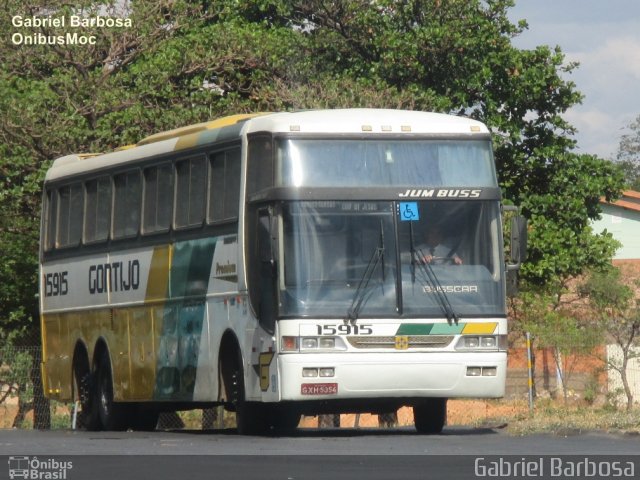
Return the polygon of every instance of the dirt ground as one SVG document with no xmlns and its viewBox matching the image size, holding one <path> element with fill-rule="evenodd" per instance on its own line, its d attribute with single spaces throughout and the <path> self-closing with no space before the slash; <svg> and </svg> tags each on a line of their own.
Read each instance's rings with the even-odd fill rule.
<svg viewBox="0 0 640 480">
<path fill-rule="evenodd" d="M 447 425 L 477 426 L 484 424 L 487 419 L 513 416 L 525 413 L 527 406 L 519 402 L 468 400 L 450 400 L 448 404 L 447 417 Z M 340 421 L 342 427 L 379 427 L 378 415 L 361 414 L 356 425 L 356 414 L 342 414 Z M 398 426 L 413 425 L 413 417 L 412 408 L 404 407 L 398 411 Z M 300 427 L 317 427 L 319 417 L 303 417 Z"/>
</svg>

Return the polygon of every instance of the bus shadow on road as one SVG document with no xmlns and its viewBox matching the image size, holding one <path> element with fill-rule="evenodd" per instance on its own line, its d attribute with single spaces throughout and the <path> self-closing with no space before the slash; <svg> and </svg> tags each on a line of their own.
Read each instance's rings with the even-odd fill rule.
<svg viewBox="0 0 640 480">
<path fill-rule="evenodd" d="M 503 426 L 493 427 L 477 427 L 459 426 L 445 427 L 441 433 L 436 435 L 426 435 L 418 433 L 413 427 L 407 426 L 408 427 L 386 428 L 342 428 L 338 427 L 320 428 L 299 428 L 292 432 L 286 434 L 266 433 L 262 437 L 320 438 L 326 438 L 371 437 L 375 436 L 392 437 L 412 436 L 423 437 L 434 437 L 432 438 L 455 436 L 496 435 Z M 236 429 L 232 428 L 197 430 L 189 429 L 162 430 L 171 433 L 197 435 L 219 435 L 238 436 Z"/>
</svg>

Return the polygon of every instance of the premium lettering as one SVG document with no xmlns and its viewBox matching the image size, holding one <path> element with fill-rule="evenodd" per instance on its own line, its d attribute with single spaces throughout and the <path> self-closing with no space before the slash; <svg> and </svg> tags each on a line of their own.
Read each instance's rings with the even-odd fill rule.
<svg viewBox="0 0 640 480">
<path fill-rule="evenodd" d="M 221 264 L 217 262 L 216 263 L 216 275 L 226 275 L 235 274 L 236 272 L 236 266 L 237 265 L 228 263 L 226 264 Z"/>
</svg>

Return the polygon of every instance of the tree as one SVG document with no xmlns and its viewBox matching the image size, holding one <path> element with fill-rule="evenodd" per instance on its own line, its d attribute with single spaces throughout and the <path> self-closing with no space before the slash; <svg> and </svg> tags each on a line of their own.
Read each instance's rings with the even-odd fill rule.
<svg viewBox="0 0 640 480">
<path fill-rule="evenodd" d="M 640 115 L 628 127 L 630 131 L 622 136 L 620 142 L 617 155 L 617 160 L 624 172 L 628 187 L 636 191 L 640 190 Z"/>
<path fill-rule="evenodd" d="M 565 404 L 568 400 L 568 391 L 575 369 L 583 358 L 592 354 L 603 338 L 603 330 L 600 325 L 581 319 L 575 302 L 567 299 L 570 289 L 565 285 L 555 282 L 550 282 L 543 287 L 530 285 L 516 298 L 510 298 L 510 308 L 511 318 L 516 322 L 511 332 L 523 337 L 528 331 L 531 335 L 533 361 L 532 366 L 534 379 L 536 375 L 535 350 L 542 348 L 550 349 L 555 365 L 558 378 L 558 390 L 562 389 Z M 545 373 L 545 385 L 548 379 Z"/>
<path fill-rule="evenodd" d="M 627 367 L 630 360 L 640 357 L 640 345 L 638 341 L 640 334 L 640 300 L 632 287 L 622 281 L 620 269 L 611 266 L 608 270 L 597 272 L 592 272 L 585 282 L 580 285 L 579 291 L 583 297 L 587 297 L 600 325 L 611 339 L 620 348 L 622 359 L 608 358 L 607 363 L 609 367 L 619 373 L 627 400 L 627 411 L 631 411 L 633 404 L 633 393 L 629 384 L 627 373 Z"/>
</svg>

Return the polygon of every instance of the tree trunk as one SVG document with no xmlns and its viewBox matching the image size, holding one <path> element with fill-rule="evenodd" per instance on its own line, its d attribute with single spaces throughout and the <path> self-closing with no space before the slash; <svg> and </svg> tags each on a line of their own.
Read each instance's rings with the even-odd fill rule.
<svg viewBox="0 0 640 480">
<path fill-rule="evenodd" d="M 629 353 L 628 349 L 622 349 L 623 359 L 622 366 L 620 372 L 621 378 L 627 401 L 626 411 L 628 412 L 632 410 L 633 404 L 633 394 L 629 385 L 627 374 L 627 370 L 628 358 Z"/>
</svg>

